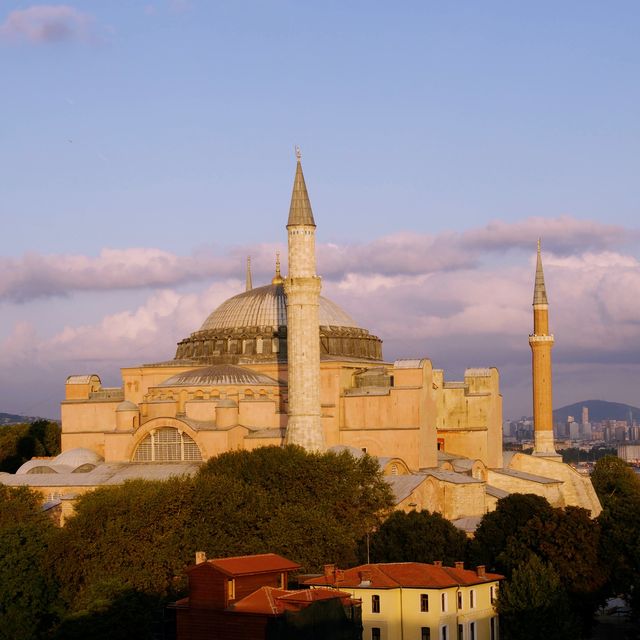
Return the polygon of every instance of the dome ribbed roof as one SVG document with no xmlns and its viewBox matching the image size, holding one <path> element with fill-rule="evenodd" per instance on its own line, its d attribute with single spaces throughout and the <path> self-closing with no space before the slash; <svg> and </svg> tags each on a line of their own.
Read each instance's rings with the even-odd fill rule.
<svg viewBox="0 0 640 640">
<path fill-rule="evenodd" d="M 263 326 L 272 327 L 287 326 L 286 299 L 283 286 L 271 284 L 242 293 L 227 300 L 211 313 L 202 326 L 201 331 Z M 358 327 L 354 320 L 336 304 L 320 295 L 319 302 L 319 326 Z"/>
<path fill-rule="evenodd" d="M 173 376 L 161 383 L 159 387 L 192 386 L 209 386 L 232 385 L 236 384 L 247 385 L 273 386 L 280 383 L 267 375 L 258 373 L 243 367 L 229 364 L 222 364 L 189 370 Z"/>
</svg>

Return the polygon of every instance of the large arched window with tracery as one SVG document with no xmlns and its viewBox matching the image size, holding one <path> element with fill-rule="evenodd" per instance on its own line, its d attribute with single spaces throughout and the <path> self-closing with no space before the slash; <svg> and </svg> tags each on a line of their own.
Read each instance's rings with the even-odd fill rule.
<svg viewBox="0 0 640 640">
<path fill-rule="evenodd" d="M 193 439 L 187 434 L 177 428 L 163 427 L 154 430 L 145 436 L 136 449 L 133 459 L 134 462 L 165 462 L 198 461 L 202 460 L 201 452 Z"/>
</svg>

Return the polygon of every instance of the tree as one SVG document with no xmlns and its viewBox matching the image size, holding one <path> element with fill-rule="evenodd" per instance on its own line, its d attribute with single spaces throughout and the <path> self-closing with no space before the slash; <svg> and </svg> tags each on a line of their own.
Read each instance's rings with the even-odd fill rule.
<svg viewBox="0 0 640 640">
<path fill-rule="evenodd" d="M 0 484 L 0 621 L 0 640 L 12 640 L 16 638 L 23 640 L 35 640 L 43 636 L 56 617 L 58 591 L 50 562 L 49 551 L 56 533 L 53 523 L 40 510 L 41 500 L 38 495 L 26 488 L 13 489 Z"/>
<path fill-rule="evenodd" d="M 510 640 L 569 640 L 580 637 L 579 628 L 572 613 L 567 595 L 562 585 L 558 574 L 550 565 L 543 562 L 533 553 L 527 560 L 514 569 L 511 579 L 502 583 L 498 594 L 497 608 L 500 618 L 501 637 Z"/>
<path fill-rule="evenodd" d="M 513 494 L 499 500 L 495 510 L 486 514 L 482 519 L 469 546 L 469 558 L 471 563 L 477 565 L 486 565 L 490 570 L 508 574 L 513 566 L 501 556 L 507 546 L 511 537 L 518 535 L 532 518 L 536 516 L 542 521 L 552 517 L 553 509 L 546 499 L 533 494 Z"/>
<path fill-rule="evenodd" d="M 397 511 L 391 514 L 388 518 L 370 538 L 370 557 L 372 562 L 402 562 L 409 561 L 431 563 L 439 559 L 449 566 L 465 557 L 467 540 L 465 534 L 439 514 L 415 510 L 408 513 Z M 362 562 L 366 561 L 366 550 L 361 548 L 360 558 Z"/>
<path fill-rule="evenodd" d="M 608 570 L 599 557 L 601 536 L 599 523 L 591 518 L 587 510 L 576 507 L 567 507 L 563 509 L 553 509 L 552 513 L 543 518 L 535 516 L 515 535 L 510 537 L 506 548 L 500 555 L 500 559 L 510 572 L 517 566 L 528 560 L 532 554 L 553 568 L 558 574 L 560 582 L 568 598 L 570 606 L 581 626 L 582 633 L 586 636 L 593 623 L 593 614 L 597 607 L 604 599 L 604 590 L 608 577 Z"/>
<path fill-rule="evenodd" d="M 45 420 L 37 420 L 32 423 L 6 426 L 0 429 L 0 472 L 15 473 L 20 466 L 35 456 L 54 456 L 60 454 L 60 427 L 58 423 Z"/>
<path fill-rule="evenodd" d="M 636 614 L 640 614 L 640 479 L 625 462 L 614 456 L 606 456 L 596 463 L 591 479 L 602 505 L 603 510 L 598 519 L 602 532 L 601 556 L 611 569 L 611 594 L 625 594 Z"/>
<path fill-rule="evenodd" d="M 261 492 L 265 499 L 268 512 L 264 515 L 266 523 L 261 532 L 263 539 L 273 549 L 287 549 L 289 557 L 303 565 L 309 571 L 320 569 L 323 561 L 330 560 L 346 565 L 356 560 L 356 543 L 381 522 L 393 505 L 392 493 L 381 472 L 376 460 L 366 455 L 356 459 L 349 453 L 310 453 L 297 446 L 281 447 L 264 447 L 251 451 L 238 451 L 228 452 L 208 461 L 200 471 L 199 477 L 226 477 L 236 483 L 243 483 L 252 491 Z"/>
</svg>

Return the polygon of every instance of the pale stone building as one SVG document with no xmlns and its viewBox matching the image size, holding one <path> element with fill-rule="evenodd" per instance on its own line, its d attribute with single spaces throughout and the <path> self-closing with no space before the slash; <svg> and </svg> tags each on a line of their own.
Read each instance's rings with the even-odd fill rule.
<svg viewBox="0 0 640 640">
<path fill-rule="evenodd" d="M 62 406 L 62 458 L 79 449 L 75 467 L 60 459 L 27 463 L 16 475 L 0 475 L 0 482 L 38 487 L 48 496 L 81 492 L 105 484 L 117 484 L 131 477 L 165 477 L 171 473 L 194 472 L 200 462 L 226 451 L 293 442 L 311 450 L 334 449 L 375 455 L 395 493 L 399 508 L 436 510 L 466 530 L 473 530 L 480 517 L 495 506 L 496 501 L 512 492 L 530 492 L 546 497 L 554 506 L 579 505 L 599 514 L 600 506 L 589 480 L 561 462 L 554 449 L 548 418 L 551 406 L 551 347 L 554 336 L 548 336 L 548 307 L 539 253 L 534 300 L 535 327 L 530 340 L 533 349 L 536 450 L 534 456 L 502 453 L 502 402 L 497 368 L 469 368 L 461 381 L 451 381 L 425 357 L 387 362 L 382 355 L 382 341 L 354 321 L 344 309 L 320 295 L 321 282 L 316 272 L 314 219 L 299 156 L 287 226 L 290 274 L 283 278 L 278 262 L 272 283 L 255 288 L 248 268 L 246 290 L 224 302 L 207 317 L 201 327 L 179 343 L 173 361 L 122 367 L 122 384 L 116 388 L 104 388 L 97 374 L 69 376 Z"/>
</svg>

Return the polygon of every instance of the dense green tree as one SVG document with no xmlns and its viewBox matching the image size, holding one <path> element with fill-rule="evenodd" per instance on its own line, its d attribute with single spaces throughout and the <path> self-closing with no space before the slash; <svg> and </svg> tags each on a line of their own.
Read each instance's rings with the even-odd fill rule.
<svg viewBox="0 0 640 640">
<path fill-rule="evenodd" d="M 32 423 L 5 426 L 0 428 L 0 472 L 14 473 L 25 462 L 36 456 L 54 456 L 60 454 L 60 427 L 58 423 L 45 420 L 37 420 Z"/>
<path fill-rule="evenodd" d="M 557 572 L 548 564 L 542 561 L 533 553 L 527 560 L 514 569 L 511 579 L 500 586 L 497 608 L 500 618 L 501 637 L 507 640 L 570 640 L 580 637 L 580 626 L 576 622 L 570 607 L 569 600 Z"/>
<path fill-rule="evenodd" d="M 0 530 L 19 524 L 26 524 L 35 521 L 41 522 L 44 518 L 41 512 L 42 496 L 34 491 L 27 487 L 10 487 L 0 483 Z"/>
<path fill-rule="evenodd" d="M 225 477 L 263 495 L 267 506 L 266 523 L 261 530 L 263 545 L 287 554 L 309 571 L 320 569 L 323 561 L 331 560 L 343 564 L 355 563 L 357 542 L 378 525 L 393 505 L 392 491 L 384 480 L 376 460 L 366 455 L 357 459 L 348 453 L 310 453 L 297 446 L 265 447 L 250 451 L 228 452 L 210 460 L 200 471 L 199 478 L 211 476 Z"/>
<path fill-rule="evenodd" d="M 601 534 L 599 523 L 591 518 L 587 510 L 575 507 L 568 507 L 564 509 L 555 509 L 543 518 L 535 515 L 516 535 L 511 536 L 504 551 L 500 555 L 501 562 L 508 568 L 508 574 L 515 567 L 524 562 L 533 554 L 554 568 L 569 599 L 570 606 L 580 624 L 583 634 L 587 635 L 593 623 L 593 614 L 598 606 L 604 599 L 605 588 L 608 577 L 608 570 L 599 557 Z"/>
<path fill-rule="evenodd" d="M 465 534 L 439 514 L 426 511 L 412 511 L 408 513 L 396 511 L 370 536 L 370 562 L 401 562 L 410 561 L 432 563 L 436 560 L 441 560 L 447 565 L 453 565 L 454 561 L 464 560 L 467 541 Z M 366 561 L 366 548 L 361 546 L 360 558 L 362 562 Z"/>
<path fill-rule="evenodd" d="M 486 565 L 490 570 L 508 574 L 513 564 L 501 556 L 508 544 L 511 537 L 516 536 L 535 515 L 542 521 L 552 517 L 553 509 L 546 499 L 533 494 L 513 494 L 499 500 L 495 510 L 486 514 L 482 519 L 469 546 L 469 559 L 472 564 L 479 565 Z"/>
<path fill-rule="evenodd" d="M 598 518 L 602 531 L 601 557 L 611 570 L 611 594 L 625 594 L 633 608 L 636 615 L 640 614 L 640 477 L 622 460 L 614 456 L 607 456 L 597 462 L 591 479 L 602 505 L 603 510 Z"/>
<path fill-rule="evenodd" d="M 35 640 L 43 637 L 55 619 L 58 605 L 58 591 L 50 562 L 49 550 L 57 533 L 51 521 L 41 511 L 41 498 L 27 488 L 14 489 L 0 484 L 0 640 Z"/>
</svg>

